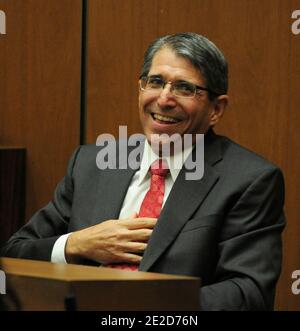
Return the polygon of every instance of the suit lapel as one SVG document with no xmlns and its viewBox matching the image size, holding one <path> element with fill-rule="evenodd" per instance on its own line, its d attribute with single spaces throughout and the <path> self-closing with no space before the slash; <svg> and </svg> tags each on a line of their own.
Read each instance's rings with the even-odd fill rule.
<svg viewBox="0 0 300 331">
<path fill-rule="evenodd" d="M 100 176 L 98 180 L 97 196 L 96 201 L 94 212 L 93 223 L 97 224 L 101 221 L 111 219 L 118 219 L 119 213 L 129 185 L 134 174 L 135 170 L 130 169 L 122 170 L 116 169 L 118 170 L 105 170 Z"/>
<path fill-rule="evenodd" d="M 119 156 L 119 149 L 127 148 L 128 158 L 117 158 L 117 169 L 107 169 L 104 171 L 99 172 L 99 177 L 97 185 L 97 195 L 93 216 L 93 224 L 97 224 L 102 221 L 110 219 L 118 219 L 129 185 L 137 169 L 131 169 L 130 165 L 132 156 L 136 162 L 135 166 L 139 167 L 143 153 L 143 144 L 139 150 L 141 153 L 139 158 L 138 154 L 130 155 L 134 147 L 127 146 L 127 141 L 120 141 L 117 147 L 116 155 Z"/>
<path fill-rule="evenodd" d="M 175 239 L 185 224 L 191 217 L 194 212 L 200 205 L 217 181 L 220 176 L 212 166 L 221 159 L 221 150 L 219 142 L 213 133 L 209 132 L 205 137 L 205 157 L 204 176 L 199 180 L 185 180 L 186 169 L 183 168 L 175 182 L 173 187 L 163 209 L 159 219 L 150 239 L 142 260 L 139 269 L 143 271 L 147 271 Z"/>
</svg>

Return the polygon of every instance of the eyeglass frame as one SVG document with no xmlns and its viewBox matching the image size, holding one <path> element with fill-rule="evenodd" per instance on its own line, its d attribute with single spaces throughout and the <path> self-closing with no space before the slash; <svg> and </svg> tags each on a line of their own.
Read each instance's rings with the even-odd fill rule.
<svg viewBox="0 0 300 331">
<path fill-rule="evenodd" d="M 164 80 L 161 75 L 155 75 L 147 76 L 143 75 L 139 77 L 140 84 L 140 90 L 143 91 L 147 91 L 148 89 L 144 88 L 143 89 L 141 81 L 146 81 L 151 77 L 156 77 L 162 80 L 163 84 L 161 87 L 161 90 L 163 90 L 167 84 L 170 84 L 171 86 L 171 92 L 175 97 L 184 98 L 193 98 L 198 94 L 197 92 L 201 91 L 205 91 L 217 96 L 222 95 L 205 87 L 200 86 L 190 82 L 183 80 L 173 81 L 175 82 Z M 194 93 L 192 96 L 188 96 L 176 95 L 173 91 L 173 84 L 179 82 L 186 83 L 193 87 L 194 89 Z M 151 87 L 150 89 L 148 90 L 151 90 Z"/>
</svg>

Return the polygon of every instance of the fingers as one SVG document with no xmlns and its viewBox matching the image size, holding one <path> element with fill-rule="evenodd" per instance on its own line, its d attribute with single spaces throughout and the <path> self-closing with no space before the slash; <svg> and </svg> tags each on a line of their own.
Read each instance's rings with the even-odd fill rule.
<svg viewBox="0 0 300 331">
<path fill-rule="evenodd" d="M 127 253 L 143 253 L 145 250 L 147 246 L 147 244 L 146 243 L 138 242 L 130 242 L 128 243 L 127 244 L 125 248 L 124 246 L 126 254 Z"/>
<path fill-rule="evenodd" d="M 99 262 L 104 264 L 119 263 L 129 263 L 138 264 L 141 262 L 143 253 L 147 245 L 146 244 L 138 243 L 130 243 L 122 245 L 122 249 L 120 246 L 116 252 L 114 249 L 112 253 L 111 251 L 105 259 L 100 259 L 96 258 Z"/>
<path fill-rule="evenodd" d="M 133 241 L 118 243 L 110 250 L 114 255 L 119 256 L 120 256 L 127 253 L 137 253 L 139 254 L 144 252 L 147 246 L 147 243 L 134 241 Z"/>
<path fill-rule="evenodd" d="M 103 263 L 118 263 L 122 262 L 127 263 L 139 263 L 142 257 L 140 256 L 145 250 L 150 237 L 157 222 L 157 218 L 138 218 L 136 212 L 132 218 L 123 220 L 108 220 L 85 229 L 78 231 L 78 236 L 80 240 L 76 240 L 77 251 L 79 251 L 79 257 L 88 258 Z"/>
<path fill-rule="evenodd" d="M 149 239 L 152 234 L 153 230 L 151 229 L 138 229 L 136 230 L 131 230 L 128 232 L 127 239 L 131 241 L 132 242 L 141 242 L 143 243 L 148 242 Z"/>
<path fill-rule="evenodd" d="M 136 218 L 132 219 L 120 220 L 120 222 L 122 222 L 124 226 L 131 230 L 138 229 L 153 229 L 157 222 L 157 219 L 155 218 Z"/>
<path fill-rule="evenodd" d="M 124 258 L 126 262 L 136 264 L 140 264 L 141 260 L 142 260 L 142 256 L 134 254 L 126 253 L 128 254 L 124 254 Z"/>
<path fill-rule="evenodd" d="M 124 253 L 123 255 L 119 257 L 118 261 L 116 261 L 114 262 L 121 263 L 139 264 L 141 264 L 140 263 L 142 259 L 142 256 L 131 253 Z"/>
</svg>

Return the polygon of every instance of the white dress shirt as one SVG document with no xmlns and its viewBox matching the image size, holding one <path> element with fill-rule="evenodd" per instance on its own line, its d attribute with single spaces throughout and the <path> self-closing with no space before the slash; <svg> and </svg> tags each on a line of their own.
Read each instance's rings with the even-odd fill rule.
<svg viewBox="0 0 300 331">
<path fill-rule="evenodd" d="M 150 181 L 151 177 L 149 170 L 151 164 L 159 158 L 157 154 L 155 154 L 146 140 L 144 146 L 144 151 L 140 167 L 135 173 L 129 186 L 119 215 L 119 219 L 126 219 L 135 213 L 138 213 L 143 200 L 150 186 Z M 178 153 L 173 156 L 163 158 L 167 161 L 170 171 L 170 175 L 166 177 L 165 184 L 165 191 L 163 205 L 164 205 L 167 199 L 175 181 L 184 163 L 191 152 L 193 147 L 189 147 Z M 51 262 L 56 263 L 67 263 L 65 257 L 65 247 L 68 237 L 72 233 L 68 233 L 58 238 L 53 247 L 51 258 Z"/>
</svg>

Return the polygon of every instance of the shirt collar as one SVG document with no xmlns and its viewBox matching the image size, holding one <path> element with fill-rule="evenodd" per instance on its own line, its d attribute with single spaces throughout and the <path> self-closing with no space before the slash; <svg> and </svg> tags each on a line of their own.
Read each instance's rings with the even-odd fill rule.
<svg viewBox="0 0 300 331">
<path fill-rule="evenodd" d="M 168 164 L 173 182 L 175 181 L 181 170 L 184 163 L 191 152 L 194 146 L 187 147 L 183 151 L 179 152 L 172 156 L 164 157 Z M 147 140 L 145 140 L 144 149 L 140 169 L 138 181 L 138 186 L 142 183 L 147 175 L 150 167 L 152 163 L 158 159 L 159 157 L 152 149 Z"/>
</svg>

